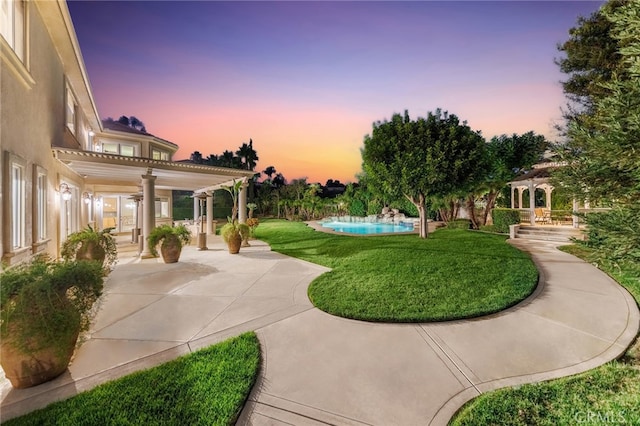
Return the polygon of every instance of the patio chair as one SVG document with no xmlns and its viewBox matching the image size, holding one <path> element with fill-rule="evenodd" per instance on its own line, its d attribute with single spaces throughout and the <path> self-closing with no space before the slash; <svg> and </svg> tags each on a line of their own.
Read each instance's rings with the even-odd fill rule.
<svg viewBox="0 0 640 426">
<path fill-rule="evenodd" d="M 535 208 L 534 211 L 535 218 L 535 222 L 538 223 L 538 222 L 544 224 L 551 223 L 551 214 L 550 210 L 545 209 L 541 208 Z"/>
</svg>

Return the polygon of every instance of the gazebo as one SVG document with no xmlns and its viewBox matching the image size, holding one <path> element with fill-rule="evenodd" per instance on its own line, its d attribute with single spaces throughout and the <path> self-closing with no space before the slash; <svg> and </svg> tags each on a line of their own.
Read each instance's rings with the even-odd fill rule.
<svg viewBox="0 0 640 426">
<path fill-rule="evenodd" d="M 516 178 L 509 183 L 511 188 L 511 208 L 519 210 L 522 222 L 528 222 L 532 225 L 557 225 L 570 221 L 572 226 L 575 228 L 579 227 L 578 218 L 575 214 L 552 215 L 551 204 L 552 195 L 554 188 L 550 182 L 551 174 L 554 169 L 562 166 L 562 163 L 552 162 L 547 162 L 534 165 L 531 170 Z M 545 194 L 545 206 L 536 207 L 535 202 L 535 193 L 536 189 L 542 189 Z M 529 208 L 523 208 L 523 194 L 525 190 L 529 190 Z M 573 199 L 572 213 L 578 211 L 578 201 Z M 589 207 L 585 202 L 585 208 Z"/>
</svg>

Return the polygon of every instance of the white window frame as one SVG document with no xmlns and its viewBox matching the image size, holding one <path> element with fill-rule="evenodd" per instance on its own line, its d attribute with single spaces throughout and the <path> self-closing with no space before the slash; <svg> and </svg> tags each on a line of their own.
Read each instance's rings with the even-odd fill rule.
<svg viewBox="0 0 640 426">
<path fill-rule="evenodd" d="M 108 141 L 104 141 L 100 143 L 100 152 L 116 155 L 120 155 L 130 157 L 139 157 L 140 145 L 135 143 L 126 143 L 109 140 Z M 129 147 L 133 148 L 134 154 L 131 156 L 122 154 L 122 147 Z M 105 144 L 116 145 L 117 147 L 117 152 L 106 152 L 104 146 Z"/>
<path fill-rule="evenodd" d="M 29 2 L 22 0 L 0 0 L 0 67 L 4 67 L 14 75 L 17 79 L 26 89 L 30 89 L 35 85 L 35 81 L 29 71 L 29 29 L 30 23 L 29 6 Z M 16 18 L 18 22 L 16 26 Z"/>
<path fill-rule="evenodd" d="M 165 218 L 169 218 L 171 215 L 171 211 L 170 206 L 169 197 L 156 197 L 155 202 L 155 217 L 160 219 Z"/>
<path fill-rule="evenodd" d="M 34 176 L 33 180 L 34 184 L 33 197 L 33 237 L 34 243 L 42 242 L 48 240 L 48 179 L 46 169 L 36 165 L 34 165 Z"/>
<path fill-rule="evenodd" d="M 8 175 L 8 183 L 7 188 L 9 193 L 7 199 L 9 204 L 8 213 L 9 217 L 7 218 L 10 224 L 9 229 L 8 243 L 10 252 L 17 252 L 26 247 L 26 189 L 26 160 L 6 151 L 5 155 L 6 161 L 6 172 Z"/>
<path fill-rule="evenodd" d="M 77 129 L 77 109 L 78 105 L 75 96 L 68 83 L 67 82 L 65 93 L 65 124 L 67 128 L 74 135 L 76 135 Z"/>
<path fill-rule="evenodd" d="M 22 0 L 0 0 L 0 34 L 6 43 L 11 49 L 19 60 L 24 64 L 26 56 L 27 36 L 27 12 L 28 10 L 26 1 Z"/>
<path fill-rule="evenodd" d="M 151 155 L 151 159 L 165 161 L 170 161 L 170 152 L 155 148 L 152 148 Z M 158 158 L 156 158 L 156 154 L 158 154 Z"/>
</svg>

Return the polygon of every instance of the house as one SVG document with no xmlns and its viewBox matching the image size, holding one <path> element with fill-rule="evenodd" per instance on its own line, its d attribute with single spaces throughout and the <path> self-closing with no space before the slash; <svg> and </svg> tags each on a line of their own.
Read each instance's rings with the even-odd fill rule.
<svg viewBox="0 0 640 426">
<path fill-rule="evenodd" d="M 254 174 L 249 171 L 174 162 L 173 157 L 178 148 L 176 144 L 153 135 L 112 121 L 101 121 L 92 93 L 87 73 L 66 2 L 62 0 L 0 0 L 0 149 L 2 157 L 0 164 L 1 230 L 0 251 L 3 264 L 12 265 L 28 259 L 36 253 L 47 253 L 59 257 L 60 247 L 66 236 L 89 225 L 99 228 L 114 227 L 116 232 L 126 233 L 139 230 L 144 237 L 157 223 L 172 222 L 171 189 L 180 189 L 201 193 L 207 202 L 207 228 L 211 230 L 213 190 L 236 180 L 246 180 Z M 246 212 L 246 188 L 240 198 L 240 212 Z M 141 255 L 148 256 L 149 250 L 143 237 Z"/>
</svg>

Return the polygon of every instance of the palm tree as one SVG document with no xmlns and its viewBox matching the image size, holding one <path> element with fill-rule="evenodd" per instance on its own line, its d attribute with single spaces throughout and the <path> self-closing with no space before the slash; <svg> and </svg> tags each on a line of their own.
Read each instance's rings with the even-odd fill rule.
<svg viewBox="0 0 640 426">
<path fill-rule="evenodd" d="M 252 139 L 250 139 L 249 143 L 243 143 L 241 147 L 236 151 L 236 155 L 241 159 L 242 168 L 249 170 L 254 170 L 259 159 L 256 152 L 253 148 L 252 143 Z"/>
<path fill-rule="evenodd" d="M 234 165 L 234 157 L 235 159 L 234 153 L 228 150 L 225 150 L 219 157 L 222 166 L 227 167 L 233 167 Z"/>
<path fill-rule="evenodd" d="M 194 151 L 191 155 L 190 159 L 192 163 L 198 164 L 202 164 L 203 163 L 203 159 L 202 154 L 198 151 Z"/>
</svg>

